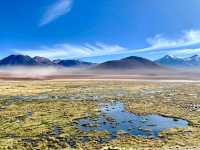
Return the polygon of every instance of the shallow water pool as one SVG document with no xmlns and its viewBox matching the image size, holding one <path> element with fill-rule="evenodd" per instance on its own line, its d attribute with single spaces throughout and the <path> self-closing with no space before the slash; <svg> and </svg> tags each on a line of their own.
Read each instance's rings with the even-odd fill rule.
<svg viewBox="0 0 200 150">
<path fill-rule="evenodd" d="M 188 126 L 188 122 L 186 120 L 168 117 L 166 117 L 158 115 L 150 115 L 142 116 L 131 113 L 125 111 L 123 103 L 114 103 L 110 105 L 108 104 L 102 104 L 101 107 L 101 111 L 100 115 L 96 118 L 88 118 L 80 119 L 79 122 L 79 129 L 85 132 L 94 131 L 107 131 L 111 134 L 111 139 L 116 138 L 119 133 L 119 131 L 122 132 L 126 133 L 133 136 L 137 136 L 147 138 L 154 138 L 158 137 L 159 133 L 167 129 L 174 128 L 183 128 Z"/>
</svg>

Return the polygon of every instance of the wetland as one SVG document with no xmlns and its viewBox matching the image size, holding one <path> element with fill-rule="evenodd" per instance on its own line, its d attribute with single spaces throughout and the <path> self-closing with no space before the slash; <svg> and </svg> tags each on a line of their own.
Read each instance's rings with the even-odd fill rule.
<svg viewBox="0 0 200 150">
<path fill-rule="evenodd" d="M 82 81 L 55 80 L 35 81 L 29 81 L 1 81 L 0 86 L 0 149 L 5 150 L 15 149 L 16 150 L 46 150 L 67 149 L 87 150 L 100 149 L 104 150 L 113 149 L 122 150 L 126 149 L 141 150 L 156 149 L 154 150 L 173 149 L 200 149 L 200 113 L 198 105 L 200 102 L 200 83 L 147 82 L 125 81 L 92 81 L 88 80 Z"/>
<path fill-rule="evenodd" d="M 154 114 L 148 115 L 142 116 L 144 115 L 138 115 L 131 113 L 125 111 L 123 103 L 122 103 L 116 102 L 118 103 L 110 104 L 102 104 L 101 108 L 101 112 L 98 118 L 85 118 L 80 120 L 79 123 L 79 127 L 82 131 L 86 132 L 93 131 L 108 131 L 110 134 L 110 139 L 108 140 L 114 140 L 112 139 L 117 138 L 117 134 L 120 134 L 120 132 L 134 136 L 137 136 L 145 138 L 157 138 L 159 135 L 159 133 L 165 130 L 172 128 L 183 128 L 187 127 L 188 123 L 186 120 L 176 118 L 172 118 Z"/>
</svg>

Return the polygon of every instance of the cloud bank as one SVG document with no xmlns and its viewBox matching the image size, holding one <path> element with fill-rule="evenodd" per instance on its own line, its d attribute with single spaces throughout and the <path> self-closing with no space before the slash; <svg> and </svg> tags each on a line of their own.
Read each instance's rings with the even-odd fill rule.
<svg viewBox="0 0 200 150">
<path fill-rule="evenodd" d="M 171 49 L 184 48 L 200 44 L 200 30 L 191 30 L 187 31 L 184 31 L 182 35 L 180 37 L 173 39 L 167 38 L 159 34 L 152 38 L 147 38 L 147 42 L 149 45 L 150 46 L 142 49 L 132 50 L 130 51 L 139 52 L 145 52 L 161 50 L 165 49 Z"/>
<path fill-rule="evenodd" d="M 200 31 L 198 30 L 191 30 L 189 31 L 185 31 L 182 36 L 177 39 L 171 39 L 165 38 L 160 35 L 156 35 L 154 38 L 150 38 L 147 40 L 150 45 L 151 43 L 151 47 L 156 49 L 157 47 L 157 49 L 166 48 L 175 48 L 191 46 L 197 44 L 199 44 L 200 42 Z"/>
<path fill-rule="evenodd" d="M 86 43 L 82 45 L 75 45 L 67 43 L 53 45 L 52 47 L 48 47 L 44 46 L 37 49 L 12 49 L 15 53 L 27 55 L 34 57 L 35 56 L 39 56 L 46 57 L 54 59 L 56 58 L 71 59 L 75 58 L 92 57 L 106 55 L 112 54 L 116 54 L 126 50 L 127 49 L 118 45 L 110 45 L 103 43 L 98 42 L 94 45 Z"/>
<path fill-rule="evenodd" d="M 171 54 L 181 56 L 200 53 L 200 40 L 200 30 L 190 30 L 189 31 L 185 31 L 182 35 L 175 39 L 166 38 L 166 37 L 160 35 L 156 35 L 155 37 L 147 39 L 148 47 L 139 49 L 128 49 L 117 44 L 113 45 L 98 42 L 95 44 L 91 44 L 87 43 L 80 45 L 76 45 L 68 43 L 58 44 L 56 44 L 52 46 L 44 46 L 37 49 L 11 49 L 16 53 L 23 54 L 33 56 L 37 56 L 37 55 L 54 59 L 57 58 L 70 59 L 77 58 L 83 58 L 87 57 L 88 58 L 92 57 L 101 56 L 120 54 L 141 55 L 139 54 L 156 53 Z M 191 47 L 197 44 L 197 48 L 193 48 Z"/>
<path fill-rule="evenodd" d="M 49 6 L 47 10 L 44 14 L 39 24 L 39 26 L 43 26 L 47 24 L 48 24 L 61 16 L 65 15 L 65 14 L 69 13 L 72 7 L 73 0 L 57 0 L 57 2 L 50 6 Z"/>
</svg>

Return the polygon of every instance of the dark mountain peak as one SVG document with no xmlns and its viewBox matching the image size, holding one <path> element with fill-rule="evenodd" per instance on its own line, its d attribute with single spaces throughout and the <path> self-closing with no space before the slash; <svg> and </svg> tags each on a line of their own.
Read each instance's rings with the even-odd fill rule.
<svg viewBox="0 0 200 150">
<path fill-rule="evenodd" d="M 198 67 L 200 66 L 200 56 L 196 54 L 197 55 L 194 55 L 188 58 L 183 59 L 188 62 L 191 66 L 195 67 L 199 66 Z"/>
<path fill-rule="evenodd" d="M 38 64 L 43 65 L 54 65 L 54 63 L 49 59 L 44 57 L 36 56 L 33 58 Z"/>
<path fill-rule="evenodd" d="M 136 56 L 131 56 L 129 57 L 124 58 L 121 60 L 139 60 L 144 59 L 144 58 Z"/>
<path fill-rule="evenodd" d="M 131 57 L 127 57 L 120 60 L 124 61 L 128 61 L 135 62 L 148 63 L 154 63 L 152 61 L 145 58 L 140 57 L 136 56 L 129 56 Z"/>
<path fill-rule="evenodd" d="M 68 60 L 57 60 L 53 61 L 55 62 L 59 65 L 66 67 L 85 67 L 89 66 L 94 65 L 93 63 L 89 62 L 82 61 L 80 60 L 70 59 Z"/>
<path fill-rule="evenodd" d="M 6 59 L 14 59 L 12 58 L 18 59 L 22 59 L 20 58 L 25 59 L 31 59 L 31 57 L 27 55 L 23 55 L 17 54 L 19 55 L 10 55 L 5 58 Z"/>
<path fill-rule="evenodd" d="M 0 61 L 0 65 L 37 65 L 37 63 L 34 59 L 29 56 L 25 55 L 11 55 L 5 58 Z"/>
<path fill-rule="evenodd" d="M 200 60 L 200 55 L 196 55 L 198 54 L 192 56 L 189 58 L 193 59 L 196 59 Z"/>
<path fill-rule="evenodd" d="M 55 59 L 57 60 L 53 60 L 53 63 L 57 64 L 61 61 L 63 60 L 59 59 Z"/>
<path fill-rule="evenodd" d="M 200 57 L 198 54 L 194 54 L 196 55 L 190 56 L 193 57 Z"/>
<path fill-rule="evenodd" d="M 35 57 L 32 58 L 34 59 L 47 59 L 47 58 L 39 56 L 35 56 Z"/>
<path fill-rule="evenodd" d="M 164 56 L 164 58 L 174 58 L 175 56 L 167 54 L 167 55 Z"/>
<path fill-rule="evenodd" d="M 97 67 L 96 65 L 96 69 L 101 69 L 118 70 L 123 70 L 140 69 L 156 69 L 161 68 L 160 66 L 153 62 L 147 59 L 140 57 L 134 56 L 130 56 L 132 57 L 127 57 L 123 59 L 119 60 L 108 61 L 98 65 Z"/>
</svg>

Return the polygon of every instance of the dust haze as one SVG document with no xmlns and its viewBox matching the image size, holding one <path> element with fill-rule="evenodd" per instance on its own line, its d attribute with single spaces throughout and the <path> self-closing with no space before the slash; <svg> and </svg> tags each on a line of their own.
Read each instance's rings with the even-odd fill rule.
<svg viewBox="0 0 200 150">
<path fill-rule="evenodd" d="M 182 70 L 174 69 L 160 69 L 162 70 L 154 69 L 143 69 L 123 70 L 110 70 L 87 68 L 73 68 L 57 67 L 41 66 L 43 67 L 18 66 L 16 67 L 10 66 L 6 67 L 0 67 L 0 79 L 151 79 L 160 80 L 164 79 L 189 80 L 199 80 L 200 78 L 200 70 L 198 69 L 190 69 L 186 70 L 186 69 Z"/>
</svg>

